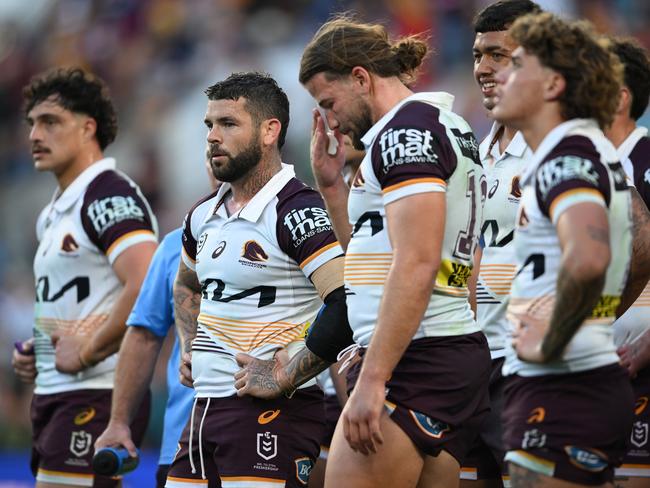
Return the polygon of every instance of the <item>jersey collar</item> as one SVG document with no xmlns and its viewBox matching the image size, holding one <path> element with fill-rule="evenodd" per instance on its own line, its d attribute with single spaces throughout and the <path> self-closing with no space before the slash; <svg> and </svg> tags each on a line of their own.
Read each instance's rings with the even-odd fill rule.
<svg viewBox="0 0 650 488">
<path fill-rule="evenodd" d="M 87 168 L 61 193 L 59 189 L 56 190 L 52 199 L 52 206 L 56 211 L 61 213 L 65 211 L 77 201 L 84 193 L 88 185 L 96 176 L 105 171 L 116 169 L 116 162 L 114 158 L 104 158 L 92 164 Z"/>
<path fill-rule="evenodd" d="M 620 161 L 624 161 L 629 158 L 629 156 L 640 139 L 648 134 L 648 129 L 644 127 L 637 126 L 628 136 L 621 144 L 617 149 L 617 153 Z"/>
<path fill-rule="evenodd" d="M 512 156 L 519 158 L 523 157 L 528 147 L 522 133 L 518 131 L 508 145 L 503 154 L 498 154 L 498 141 L 492 148 L 492 154 L 496 162 L 503 157 L 506 153 Z M 490 132 L 486 138 L 480 143 L 479 149 L 479 153 L 481 161 L 485 161 L 490 155 L 488 153 L 492 141 L 501 127 L 497 122 L 493 122 Z"/>
<path fill-rule="evenodd" d="M 291 179 L 295 177 L 295 173 L 293 165 L 282 163 L 282 169 L 271 178 L 253 197 L 239 212 L 237 216 L 251 222 L 256 222 L 259 218 L 267 206 L 277 195 Z M 223 183 L 220 188 L 215 199 L 216 205 L 223 200 L 224 196 L 232 189 L 230 183 Z"/>
<path fill-rule="evenodd" d="M 361 139 L 366 148 L 369 149 L 375 138 L 387 123 L 392 119 L 399 109 L 408 103 L 419 101 L 428 103 L 447 110 L 451 110 L 453 105 L 454 96 L 445 92 L 422 92 L 415 93 L 401 101 L 375 123 L 366 133 Z"/>
</svg>

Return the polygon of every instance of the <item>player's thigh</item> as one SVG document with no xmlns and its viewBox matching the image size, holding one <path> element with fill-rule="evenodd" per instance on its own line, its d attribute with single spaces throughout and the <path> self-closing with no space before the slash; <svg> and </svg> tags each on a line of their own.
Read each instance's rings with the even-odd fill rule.
<svg viewBox="0 0 650 488">
<path fill-rule="evenodd" d="M 612 483 L 606 483 L 599 485 L 589 485 L 579 484 L 544 475 L 540 473 L 529 470 L 513 463 L 509 463 L 510 484 L 512 488 L 579 488 L 589 486 L 595 488 L 613 488 Z"/>
<path fill-rule="evenodd" d="M 383 444 L 377 445 L 377 452 L 366 456 L 352 450 L 344 436 L 342 421 L 337 424 L 329 454 L 325 476 L 325 488 L 339 488 L 343 487 L 358 488 L 375 488 L 379 486 L 407 488 L 416 486 L 422 470 L 424 460 L 422 455 L 409 438 L 389 417 L 384 409 L 379 423 L 384 440 Z"/>
<path fill-rule="evenodd" d="M 323 488 L 324 484 L 325 476 L 325 472 L 327 464 L 327 460 L 319 457 L 316 462 L 309 476 L 309 482 L 308 484 L 309 488 Z"/>
<path fill-rule="evenodd" d="M 459 485 L 459 476 L 460 466 L 457 460 L 450 454 L 443 449 L 436 457 L 428 456 L 424 457 L 424 464 L 417 488 L 457 488 Z"/>
</svg>

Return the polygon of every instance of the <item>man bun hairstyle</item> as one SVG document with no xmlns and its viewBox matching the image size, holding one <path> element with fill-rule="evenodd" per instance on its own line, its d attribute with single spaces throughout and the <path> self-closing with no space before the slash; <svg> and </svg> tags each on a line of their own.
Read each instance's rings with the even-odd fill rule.
<svg viewBox="0 0 650 488">
<path fill-rule="evenodd" d="M 542 65 L 551 69 L 562 75 L 567 85 L 559 98 L 563 118 L 567 120 L 578 118 L 594 118 L 603 129 L 609 126 L 613 120 L 618 103 L 623 79 L 623 65 L 611 49 L 610 41 L 596 34 L 591 24 L 585 21 L 567 22 L 549 13 L 527 15 L 516 20 L 510 30 L 510 36 L 529 54 L 536 56 Z"/>
<path fill-rule="evenodd" d="M 118 128 L 116 112 L 106 84 L 102 79 L 78 67 L 60 68 L 47 71 L 32 78 L 27 86 L 23 88 L 24 110 L 25 116 L 38 104 L 50 99 L 70 112 L 87 115 L 95 120 L 97 127 L 95 136 L 102 151 L 115 140 Z"/>
<path fill-rule="evenodd" d="M 347 14 L 340 14 L 322 25 L 304 50 L 300 65 L 299 80 L 303 85 L 317 74 L 323 72 L 331 79 L 349 75 L 355 66 L 359 66 L 380 77 L 398 77 L 406 86 L 411 84 L 416 80 L 418 70 L 430 49 L 423 35 L 413 35 L 391 40 L 385 27 L 379 24 L 364 23 Z"/>
<path fill-rule="evenodd" d="M 612 39 L 612 49 L 624 65 L 624 83 L 631 93 L 632 99 L 630 109 L 630 117 L 634 120 L 638 120 L 643 114 L 648 106 L 650 94 L 650 61 L 647 52 L 636 39 L 628 37 L 624 38 L 616 37 Z"/>
<path fill-rule="evenodd" d="M 480 33 L 506 31 L 518 18 L 528 14 L 536 14 L 544 12 L 538 4 L 530 0 L 500 0 L 486 7 L 477 14 L 473 21 L 474 33 Z"/>
</svg>

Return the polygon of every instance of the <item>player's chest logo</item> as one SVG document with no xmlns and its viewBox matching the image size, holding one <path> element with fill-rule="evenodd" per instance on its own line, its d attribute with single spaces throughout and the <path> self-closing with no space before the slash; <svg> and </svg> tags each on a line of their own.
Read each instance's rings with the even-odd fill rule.
<svg viewBox="0 0 650 488">
<path fill-rule="evenodd" d="M 267 461 L 277 456 L 277 435 L 274 435 L 267 431 L 267 432 L 257 434 L 257 452 L 260 457 Z"/>
</svg>

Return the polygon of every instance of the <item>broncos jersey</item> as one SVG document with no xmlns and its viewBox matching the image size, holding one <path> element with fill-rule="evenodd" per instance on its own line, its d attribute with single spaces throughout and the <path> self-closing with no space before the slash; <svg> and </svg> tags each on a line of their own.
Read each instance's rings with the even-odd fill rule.
<svg viewBox="0 0 650 488">
<path fill-rule="evenodd" d="M 290 356 L 302 348 L 306 331 L 323 303 L 309 278 L 316 269 L 344 253 L 336 240 L 321 196 L 296 178 L 292 166 L 284 166 L 239 212 L 228 216 L 223 200 L 230 191 L 230 184 L 224 183 L 217 192 L 199 202 L 189 213 L 184 222 L 182 259 L 186 266 L 195 271 L 202 288 L 200 311 L 196 336 L 192 344 L 192 370 L 196 397 L 224 397 L 236 394 L 233 375 L 239 368 L 235 360 L 235 353 L 244 352 L 261 359 L 271 359 L 277 350 L 287 346 Z M 302 386 L 313 385 L 314 380 Z"/>
<path fill-rule="evenodd" d="M 441 262 L 430 301 L 414 338 L 468 334 L 479 330 L 469 306 L 467 282 L 470 275 L 482 217 L 482 206 L 486 188 L 483 170 L 478 158 L 478 145 L 468 124 L 459 116 L 450 111 L 454 98 L 446 93 L 419 93 L 408 97 L 381 118 L 362 138 L 367 151 L 351 187 L 348 205 L 349 218 L 353 228 L 352 236 L 345 257 L 345 280 L 349 320 L 356 342 L 363 346 L 368 346 L 376 323 L 385 283 L 392 261 L 392 251 L 387 228 L 385 207 L 396 200 L 425 192 L 446 192 L 446 210 Z M 438 218 L 434 215 L 423 215 L 422 218 Z"/>
<path fill-rule="evenodd" d="M 650 139 L 647 135 L 648 131 L 643 127 L 637 127 L 617 149 L 618 155 L 629 180 L 639 193 L 646 205 L 650 210 Z M 628 311 L 614 323 L 614 341 L 617 347 L 633 342 L 641 336 L 650 326 L 650 284 L 648 284 Z"/>
<path fill-rule="evenodd" d="M 508 336 L 509 326 L 506 316 L 507 300 L 515 272 L 516 262 L 513 238 L 517 211 L 521 195 L 520 176 L 532 154 L 521 133 L 517 132 L 503 153 L 499 154 L 498 136 L 503 127 L 495 123 L 490 133 L 481 143 L 479 151 L 485 173 L 488 190 L 483 212 L 484 219 L 481 229 L 482 244 L 483 248 L 477 287 L 477 321 L 487 338 L 492 358 L 502 357 L 505 353 L 505 342 Z"/>
<path fill-rule="evenodd" d="M 60 334 L 91 335 L 105 323 L 122 288 L 121 284 L 111 266 L 118 256 L 129 247 L 142 242 L 157 242 L 157 224 L 149 206 L 136 184 L 121 172 L 115 170 L 115 159 L 107 158 L 93 164 L 78 176 L 62 193 L 56 192 L 52 200 L 41 213 L 37 221 L 36 231 L 39 244 L 34 261 L 36 293 L 34 328 L 37 373 L 35 394 L 49 394 L 80 389 L 95 389 L 112 388 L 117 355 L 113 355 L 98 364 L 75 375 L 59 373 L 55 368 L 55 352 L 50 336 L 55 331 Z"/>
<path fill-rule="evenodd" d="M 503 374 L 516 373 L 523 376 L 533 376 L 583 371 L 618 362 L 612 337 L 612 326 L 629 267 L 631 248 L 630 194 L 615 150 L 593 120 L 575 119 L 560 124 L 545 137 L 522 176 L 522 195 L 515 232 L 515 247 L 518 265 L 507 312 L 513 327 L 518 324 L 521 316 L 527 314 L 541 321 L 550 322 L 556 298 L 556 286 L 561 265 L 562 253 L 556 229 L 557 222 L 563 212 L 580 203 L 589 202 L 600 205 L 606 210 L 609 223 L 611 258 L 600 300 L 571 340 L 560 359 L 548 364 L 534 364 L 519 360 L 509 345 Z"/>
</svg>

